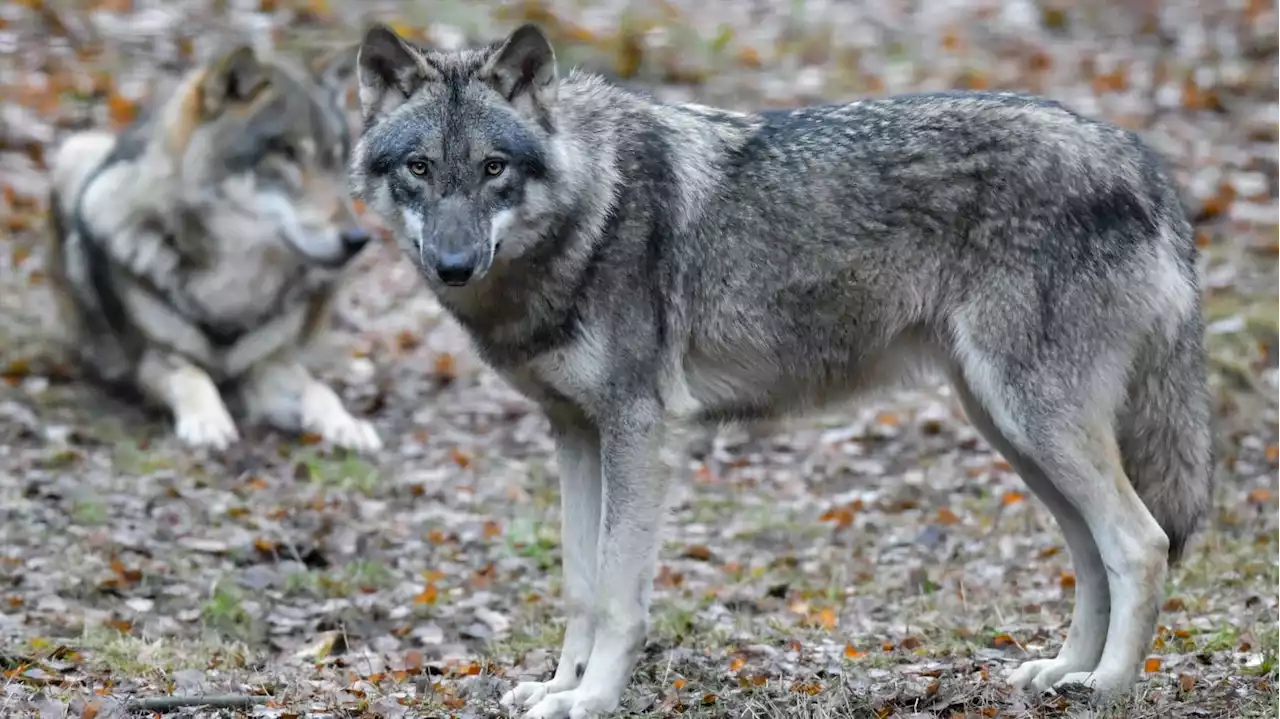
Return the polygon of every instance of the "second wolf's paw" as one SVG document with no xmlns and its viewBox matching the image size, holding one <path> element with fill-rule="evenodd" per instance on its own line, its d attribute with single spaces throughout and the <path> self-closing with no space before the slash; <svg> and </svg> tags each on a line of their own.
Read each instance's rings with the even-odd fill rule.
<svg viewBox="0 0 1280 719">
<path fill-rule="evenodd" d="M 1068 674 L 1087 668 L 1070 661 L 1060 655 L 1058 658 L 1031 660 L 1023 663 L 1008 677 L 1007 683 L 1016 689 L 1042 693 L 1050 691 L 1054 684 L 1060 679 Z"/>
<path fill-rule="evenodd" d="M 371 423 L 354 417 L 348 412 L 337 395 L 328 386 L 315 382 L 307 389 L 302 405 L 302 423 L 305 430 L 315 433 L 335 445 L 359 452 L 373 453 L 382 449 L 382 442 Z"/>
<path fill-rule="evenodd" d="M 176 418 L 175 433 L 180 440 L 192 447 L 206 447 L 222 451 L 240 438 L 234 422 L 226 408 L 220 404 L 203 407 L 198 410 L 181 413 Z"/>
<path fill-rule="evenodd" d="M 316 427 L 318 433 L 326 440 L 338 446 L 359 452 L 372 453 L 379 451 L 383 446 L 377 432 L 371 423 L 344 413 L 342 416 L 331 416 Z"/>
<path fill-rule="evenodd" d="M 619 697 L 592 692 L 580 687 L 576 689 L 547 695 L 530 709 L 524 719 L 596 719 L 616 710 L 619 704 Z"/>
</svg>

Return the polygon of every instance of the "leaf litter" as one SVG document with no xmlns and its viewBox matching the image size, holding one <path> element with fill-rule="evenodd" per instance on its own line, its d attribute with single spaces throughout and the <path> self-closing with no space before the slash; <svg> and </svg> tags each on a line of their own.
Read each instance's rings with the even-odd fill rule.
<svg viewBox="0 0 1280 719">
<path fill-rule="evenodd" d="M 0 663 L 3 712 L 106 718 L 137 709 L 210 716 L 227 709 L 249 716 L 501 716 L 496 700 L 511 682 L 551 674 L 561 633 L 558 508 L 552 446 L 537 410 L 483 367 L 389 242 L 369 249 L 343 295 L 319 371 L 389 439 L 385 453 L 370 460 L 260 429 L 222 456 L 183 451 L 158 413 L 125 405 L 89 387 L 45 339 L 48 305 L 39 246 L 51 146 L 77 128 L 122 126 L 182 69 L 241 32 L 283 49 L 347 41 L 370 14 L 443 48 L 491 38 L 527 19 L 544 25 L 562 58 L 667 98 L 749 108 L 948 87 L 1033 90 L 1138 130 L 1172 160 L 1195 220 L 1203 258 L 1220 467 L 1214 516 L 1168 584 L 1161 622 L 1135 701 L 1116 716 L 1275 716 L 1277 675 L 1277 21 L 1274 3 L 1002 2 L 967 0 L 935 7 L 911 2 L 502 2 L 483 8 L 447 0 L 406 4 L 339 1 L 99 0 L 87 3 L 0 1 L 0 227 Z M 1010 469 L 970 427 L 946 390 L 928 388 L 881 397 L 802 421 L 674 442 L 667 458 L 675 483 L 653 607 L 653 632 L 623 704 L 635 716 L 1060 716 L 1075 706 L 1070 698 L 1031 699 L 1006 690 L 1001 680 L 1022 658 L 1054 652 L 1065 636 L 1075 584 L 1059 530 Z"/>
</svg>

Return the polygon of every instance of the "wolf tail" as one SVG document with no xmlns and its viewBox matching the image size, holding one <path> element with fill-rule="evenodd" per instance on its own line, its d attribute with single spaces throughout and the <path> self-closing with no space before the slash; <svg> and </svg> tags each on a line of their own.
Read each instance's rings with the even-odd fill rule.
<svg viewBox="0 0 1280 719">
<path fill-rule="evenodd" d="M 1169 539 L 1168 561 L 1172 565 L 1179 560 L 1191 536 L 1211 509 L 1214 465 L 1210 420 L 1210 404 L 1206 373 L 1206 360 L 1199 297 L 1192 311 L 1184 318 L 1170 338 L 1149 343 L 1138 357 L 1129 381 L 1127 402 L 1119 417 L 1117 437 L 1124 468 L 1133 486 Z"/>
</svg>

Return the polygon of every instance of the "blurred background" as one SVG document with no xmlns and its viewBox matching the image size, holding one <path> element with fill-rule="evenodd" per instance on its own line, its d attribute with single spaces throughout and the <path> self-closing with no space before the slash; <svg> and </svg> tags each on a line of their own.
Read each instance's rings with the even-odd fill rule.
<svg viewBox="0 0 1280 719">
<path fill-rule="evenodd" d="M 251 711 L 265 715 L 334 710 L 378 715 L 489 716 L 509 682 L 553 668 L 560 637 L 558 499 L 546 425 L 531 406 L 484 369 L 390 243 L 367 250 L 343 295 L 332 336 L 318 358 L 322 375 L 379 428 L 388 449 L 365 460 L 262 429 L 222 456 L 189 454 L 172 440 L 167 418 L 108 398 L 87 384 L 45 340 L 48 309 L 39 239 L 46 220 L 47 160 L 66 133 L 87 127 L 123 128 L 181 72 L 236 39 L 291 53 L 357 41 L 364 22 L 377 17 L 418 41 L 446 49 L 496 39 L 522 21 L 537 21 L 554 41 L 562 73 L 574 64 L 667 99 L 750 109 L 948 88 L 1029 90 L 1135 130 L 1173 163 L 1196 226 L 1204 274 L 1219 464 L 1216 512 L 1181 569 L 1173 572 L 1135 716 L 1275 716 L 1277 617 L 1277 14 L 1274 0 L 932 0 L 574 0 L 505 2 L 296 0 L 0 0 L 0 666 L 7 678 L 0 711 L 106 717 L 121 696 L 226 692 L 274 696 Z M 1006 692 L 1000 679 L 1029 653 L 1055 652 L 1064 637 L 1075 583 L 1058 528 L 1000 458 L 972 431 L 946 390 L 926 386 L 788 425 L 719 434 L 694 452 L 677 442 L 669 456 L 676 481 L 648 648 L 624 703 L 635 716 L 1053 716 L 1071 709 L 1068 699 L 1035 701 Z"/>
</svg>

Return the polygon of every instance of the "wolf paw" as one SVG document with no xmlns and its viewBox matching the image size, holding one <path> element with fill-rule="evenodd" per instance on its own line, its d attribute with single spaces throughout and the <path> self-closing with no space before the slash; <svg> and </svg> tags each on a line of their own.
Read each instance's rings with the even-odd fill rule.
<svg viewBox="0 0 1280 719">
<path fill-rule="evenodd" d="M 1058 694 L 1092 693 L 1098 697 L 1111 698 L 1132 689 L 1135 677 L 1118 673 L 1099 671 L 1087 672 L 1083 670 L 1066 674 L 1058 681 L 1052 685 L 1052 690 Z"/>
<path fill-rule="evenodd" d="M 345 413 L 341 415 L 330 416 L 317 424 L 318 433 L 326 440 L 335 445 L 359 452 L 371 453 L 379 451 L 383 445 L 372 424 Z"/>
<path fill-rule="evenodd" d="M 518 705 L 527 708 L 532 706 L 543 700 L 548 695 L 569 690 L 574 687 L 553 680 L 546 682 L 520 682 L 516 687 L 505 694 L 500 701 L 501 706 L 510 707 Z"/>
<path fill-rule="evenodd" d="M 302 416 L 303 428 L 316 434 L 335 445 L 361 452 L 372 453 L 382 449 L 382 443 L 375 429 L 369 422 L 355 418 L 346 409 L 337 395 L 328 387 L 317 382 L 309 387 L 303 399 Z"/>
<path fill-rule="evenodd" d="M 175 433 L 180 440 L 192 447 L 206 447 L 218 450 L 224 450 L 239 439 L 238 431 L 232 418 L 223 405 L 205 407 L 198 411 L 179 414 L 176 420 Z"/>
<path fill-rule="evenodd" d="M 539 701 L 525 714 L 524 719 L 594 719 L 617 709 L 620 698 L 605 696 L 578 688 L 547 695 Z"/>
<path fill-rule="evenodd" d="M 1018 667 L 1007 679 L 1007 683 L 1018 690 L 1029 690 L 1042 693 L 1050 691 L 1057 681 L 1067 675 L 1088 668 L 1059 655 L 1058 658 L 1033 660 L 1025 662 Z"/>
</svg>

